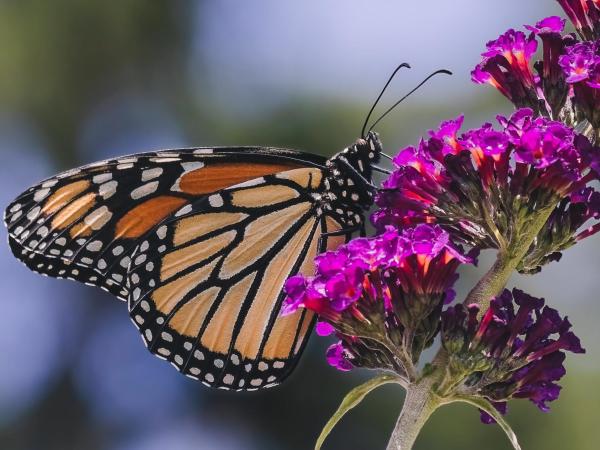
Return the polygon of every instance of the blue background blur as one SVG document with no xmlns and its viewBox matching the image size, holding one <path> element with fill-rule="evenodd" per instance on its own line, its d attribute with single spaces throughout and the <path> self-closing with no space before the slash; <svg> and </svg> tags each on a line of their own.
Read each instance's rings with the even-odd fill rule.
<svg viewBox="0 0 600 450">
<path fill-rule="evenodd" d="M 445 119 L 466 112 L 468 125 L 475 125 L 511 108 L 494 90 L 471 84 L 468 76 L 486 42 L 507 29 L 559 12 L 554 1 L 431 0 L 427 2 L 345 0 L 286 2 L 275 0 L 236 1 L 58 0 L 4 0 L 0 1 L 0 203 L 4 205 L 31 184 L 62 169 L 116 155 L 159 148 L 198 145 L 257 144 L 292 147 L 330 155 L 357 138 L 364 115 L 391 70 L 402 61 L 411 62 L 414 70 L 402 72 L 386 97 L 388 105 L 431 71 L 442 67 L 454 70 L 455 77 L 439 77 L 411 98 L 379 127 L 386 150 L 393 153 Z M 328 339 L 313 338 L 298 369 L 283 387 L 265 392 L 238 394 L 212 391 L 184 377 L 146 351 L 129 319 L 124 305 L 103 292 L 73 283 L 35 276 L 12 258 L 5 244 L 0 250 L 0 449 L 112 449 L 116 450 L 191 449 L 308 449 L 345 393 L 367 375 L 363 373 L 342 374 L 327 366 L 323 354 Z M 516 277 L 514 282 L 533 294 L 545 297 L 571 319 L 589 354 L 570 358 L 564 392 L 546 416 L 526 402 L 511 404 L 509 419 L 519 433 L 526 449 L 597 449 L 597 422 L 600 415 L 600 351 L 598 254 L 600 241 L 597 236 L 567 252 L 562 260 L 534 278 Z M 391 386 L 375 393 L 340 423 L 326 444 L 327 449 L 383 448 L 402 402 L 402 393 Z M 425 428 L 416 449 L 508 449 L 508 444 L 497 427 L 480 425 L 477 412 L 467 407 L 449 406 L 437 412 Z M 480 270 L 470 268 L 459 281 L 463 292 L 473 284 Z"/>
</svg>

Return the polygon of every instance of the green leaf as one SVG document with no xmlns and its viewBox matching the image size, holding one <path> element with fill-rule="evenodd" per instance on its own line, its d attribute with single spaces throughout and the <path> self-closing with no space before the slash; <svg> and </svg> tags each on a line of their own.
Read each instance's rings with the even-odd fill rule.
<svg viewBox="0 0 600 450">
<path fill-rule="evenodd" d="M 504 431 L 515 450 L 522 450 L 516 435 L 504 418 L 489 401 L 484 398 L 468 396 L 458 396 L 456 400 L 468 403 L 477 407 L 484 411 L 492 417 Z"/>
<path fill-rule="evenodd" d="M 345 397 L 337 410 L 325 425 L 315 445 L 315 450 L 320 450 L 324 441 L 334 427 L 345 414 L 360 403 L 366 396 L 369 393 L 376 388 L 385 384 L 392 383 L 397 383 L 401 384 L 401 380 L 397 376 L 386 374 L 371 379 L 365 383 L 351 390 Z"/>
</svg>

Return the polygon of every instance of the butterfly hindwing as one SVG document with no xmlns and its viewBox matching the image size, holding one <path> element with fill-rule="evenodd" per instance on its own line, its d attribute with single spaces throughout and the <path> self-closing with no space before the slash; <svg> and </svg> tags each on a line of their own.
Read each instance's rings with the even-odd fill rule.
<svg viewBox="0 0 600 450">
<path fill-rule="evenodd" d="M 127 299 L 126 276 L 132 253 L 143 236 L 176 211 L 211 192 L 264 175 L 302 166 L 323 163 L 323 158 L 286 150 L 255 148 L 199 148 L 138 154 L 100 162 L 65 172 L 42 182 L 26 191 L 6 208 L 5 219 L 9 233 L 9 244 L 15 256 L 36 272 L 55 277 L 71 278 L 89 284 L 100 286 L 120 298 Z"/>
<path fill-rule="evenodd" d="M 301 311 L 283 318 L 279 314 L 283 298 L 282 287 L 288 277 L 298 272 L 312 275 L 314 257 L 326 244 L 321 234 L 340 230 L 342 225 L 331 216 L 318 214 L 319 202 L 317 196 L 324 178 L 320 168 L 301 168 L 258 178 L 211 194 L 199 199 L 164 222 L 145 239 L 134 253 L 128 277 L 130 314 L 150 351 L 170 361 L 178 370 L 209 385 L 231 389 L 254 389 L 276 385 L 291 372 L 303 348 L 314 321 L 313 314 Z M 326 242 L 330 247 L 337 246 L 345 240 L 345 236 L 333 236 Z"/>
</svg>

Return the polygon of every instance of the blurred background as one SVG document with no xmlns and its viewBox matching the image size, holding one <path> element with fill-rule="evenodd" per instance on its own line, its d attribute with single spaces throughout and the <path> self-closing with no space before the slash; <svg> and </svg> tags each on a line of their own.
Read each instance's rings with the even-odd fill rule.
<svg viewBox="0 0 600 450">
<path fill-rule="evenodd" d="M 401 62 L 409 61 L 414 69 L 402 72 L 383 100 L 389 105 L 434 69 L 450 68 L 456 75 L 436 77 L 377 127 L 388 153 L 411 143 L 442 120 L 464 113 L 470 126 L 511 110 L 509 104 L 492 89 L 472 84 L 468 77 L 486 43 L 510 27 L 516 27 L 559 12 L 556 2 L 433 0 L 426 2 L 345 0 L 286 2 L 275 0 L 236 1 L 60 0 L 1 0 L 0 11 L 0 205 L 4 205 L 31 184 L 64 169 L 108 157 L 140 151 L 198 145 L 256 144 L 295 148 L 330 155 L 357 139 L 366 112 L 391 71 Z M 104 292 L 70 282 L 38 277 L 12 258 L 5 244 L 0 248 L 0 449 L 163 450 L 308 449 L 347 391 L 365 379 L 368 373 L 339 373 L 325 363 L 326 338 L 313 338 L 296 372 L 282 387 L 264 392 L 241 394 L 210 390 L 181 375 L 146 351 L 122 304 Z M 512 402 L 508 418 L 518 432 L 525 449 L 597 450 L 597 422 L 600 415 L 600 351 L 598 255 L 600 240 L 597 236 L 568 251 L 562 260 L 534 278 L 516 277 L 513 281 L 533 295 L 544 296 L 570 318 L 589 353 L 569 358 L 563 393 L 548 415 L 526 402 Z M 384 386 L 344 419 L 326 442 L 326 449 L 383 449 L 402 404 L 401 389 Z M 438 411 L 426 426 L 415 449 L 509 449 L 498 427 L 480 425 L 477 410 L 453 404 Z M 464 293 L 490 261 L 483 257 L 482 268 L 465 271 L 459 284 Z"/>
</svg>

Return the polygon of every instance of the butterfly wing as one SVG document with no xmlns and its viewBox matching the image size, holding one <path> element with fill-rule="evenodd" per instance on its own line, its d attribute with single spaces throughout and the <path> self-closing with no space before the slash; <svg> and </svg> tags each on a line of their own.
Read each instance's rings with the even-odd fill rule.
<svg viewBox="0 0 600 450">
<path fill-rule="evenodd" d="M 171 214 L 208 193 L 264 175 L 309 165 L 320 165 L 325 158 L 282 149 L 229 147 L 231 148 L 198 148 L 138 154 L 105 161 L 68 171 L 46 180 L 23 193 L 6 208 L 5 220 L 9 233 L 9 243 L 13 254 L 31 269 L 45 275 L 61 278 L 70 278 L 88 284 L 100 286 L 120 298 L 127 299 L 126 276 L 132 253 L 141 238 Z"/>
<path fill-rule="evenodd" d="M 286 277 L 298 272 L 312 274 L 314 255 L 327 246 L 333 248 L 346 240 L 344 235 L 321 240 L 321 234 L 338 231 L 343 221 L 321 213 L 318 198 L 324 183 L 324 158 L 287 150 L 256 148 L 200 148 L 133 155 L 94 164 L 60 174 L 29 189 L 8 206 L 5 215 L 11 249 L 17 258 L 33 270 L 49 276 L 70 278 L 101 287 L 123 299 L 128 299 L 132 319 L 152 352 L 170 361 L 178 370 L 209 385 L 237 389 L 253 389 L 275 385 L 291 372 L 303 349 L 314 321 L 313 314 L 302 311 L 282 318 L 278 314 L 283 300 L 282 287 Z"/>
<path fill-rule="evenodd" d="M 313 314 L 303 310 L 283 318 L 279 314 L 283 298 L 282 287 L 288 277 L 299 272 L 312 275 L 314 256 L 327 245 L 333 247 L 345 241 L 345 235 L 321 240 L 322 233 L 338 232 L 342 226 L 334 218 L 317 212 L 320 205 L 313 194 L 321 189 L 323 174 L 319 168 L 301 168 L 266 176 L 222 190 L 197 200 L 181 214 L 177 214 L 165 221 L 142 242 L 134 254 L 129 276 L 131 282 L 129 304 L 130 314 L 150 351 L 169 361 L 180 371 L 211 386 L 241 390 L 273 386 L 285 378 L 294 367 L 303 349 L 314 321 Z"/>
</svg>

